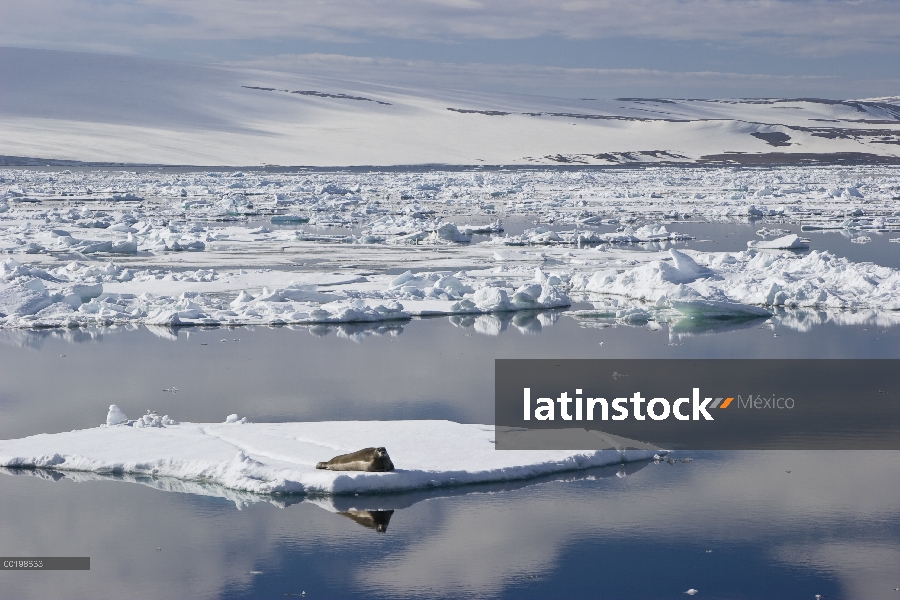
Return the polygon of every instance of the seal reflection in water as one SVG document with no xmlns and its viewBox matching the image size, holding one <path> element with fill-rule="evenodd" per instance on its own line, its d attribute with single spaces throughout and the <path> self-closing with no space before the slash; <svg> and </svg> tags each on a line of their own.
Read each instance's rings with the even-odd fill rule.
<svg viewBox="0 0 900 600">
<path fill-rule="evenodd" d="M 326 462 L 319 462 L 316 466 L 317 469 L 326 469 L 336 471 L 358 471 L 381 472 L 394 471 L 394 466 L 384 446 L 376 448 L 368 448 L 351 453 L 337 456 Z"/>
<path fill-rule="evenodd" d="M 374 530 L 379 533 L 384 533 L 387 528 L 394 511 L 392 510 L 380 510 L 376 511 L 360 510 L 352 510 L 344 512 L 337 513 L 348 518 L 349 518 L 363 526 Z"/>
</svg>

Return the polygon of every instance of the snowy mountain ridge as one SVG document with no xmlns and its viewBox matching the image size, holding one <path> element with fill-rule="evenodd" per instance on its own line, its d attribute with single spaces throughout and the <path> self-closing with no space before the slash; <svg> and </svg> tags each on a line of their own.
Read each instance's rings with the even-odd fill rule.
<svg viewBox="0 0 900 600">
<path fill-rule="evenodd" d="M 232 66 L 195 64 L 108 55 L 0 48 L 0 165 L 101 163 L 215 166 L 284 166 L 501 165 L 745 164 L 900 164 L 900 99 L 831 100 L 810 98 L 714 99 L 619 98 L 610 100 L 557 98 L 385 85 Z"/>
</svg>

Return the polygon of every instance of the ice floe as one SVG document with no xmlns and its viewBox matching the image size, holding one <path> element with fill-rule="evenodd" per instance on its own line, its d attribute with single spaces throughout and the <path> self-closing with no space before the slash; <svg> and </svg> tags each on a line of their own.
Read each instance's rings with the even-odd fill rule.
<svg viewBox="0 0 900 600">
<path fill-rule="evenodd" d="M 748 248 L 755 249 L 806 249 L 810 247 L 810 240 L 802 238 L 795 234 L 789 234 L 772 240 L 759 241 L 753 240 L 747 242 Z"/>
<path fill-rule="evenodd" d="M 616 449 L 581 451 L 495 451 L 493 426 L 439 421 L 354 421 L 286 423 L 250 423 L 231 414 L 224 423 L 181 423 L 151 413 L 129 421 L 118 406 L 112 405 L 105 425 L 97 428 L 0 441 L 0 466 L 11 468 L 50 468 L 55 470 L 144 475 L 201 481 L 241 491 L 263 494 L 307 493 L 338 494 L 392 492 L 480 483 L 521 480 L 549 474 L 652 458 L 655 450 Z M 386 473 L 317 471 L 316 463 L 360 448 L 386 446 L 397 469 Z"/>
</svg>

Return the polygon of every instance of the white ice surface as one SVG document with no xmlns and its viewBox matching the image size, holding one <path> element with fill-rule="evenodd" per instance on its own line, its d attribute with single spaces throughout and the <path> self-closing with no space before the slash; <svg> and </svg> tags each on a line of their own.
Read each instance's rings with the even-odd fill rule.
<svg viewBox="0 0 900 600">
<path fill-rule="evenodd" d="M 553 473 L 652 458 L 654 450 L 522 451 L 494 450 L 494 426 L 425 420 L 421 421 L 357 421 L 281 423 L 184 423 L 142 427 L 115 425 L 55 434 L 42 434 L 20 439 L 0 440 L 0 466 L 151 475 L 215 483 L 232 489 L 257 493 L 318 493 L 337 494 L 386 492 L 429 488 L 439 486 L 518 480 Z M 386 447 L 397 470 L 388 473 L 342 472 L 315 469 L 315 463 L 365 447 Z"/>
</svg>

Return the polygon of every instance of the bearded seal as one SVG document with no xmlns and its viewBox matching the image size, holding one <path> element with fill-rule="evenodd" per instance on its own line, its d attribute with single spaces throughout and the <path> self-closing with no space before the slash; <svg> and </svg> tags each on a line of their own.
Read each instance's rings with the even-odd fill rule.
<svg viewBox="0 0 900 600">
<path fill-rule="evenodd" d="M 379 472 L 394 471 L 394 466 L 384 446 L 376 448 L 368 448 L 351 453 L 337 456 L 326 462 L 319 462 L 316 466 L 317 469 L 326 469 L 336 471 L 360 471 Z"/>
</svg>

